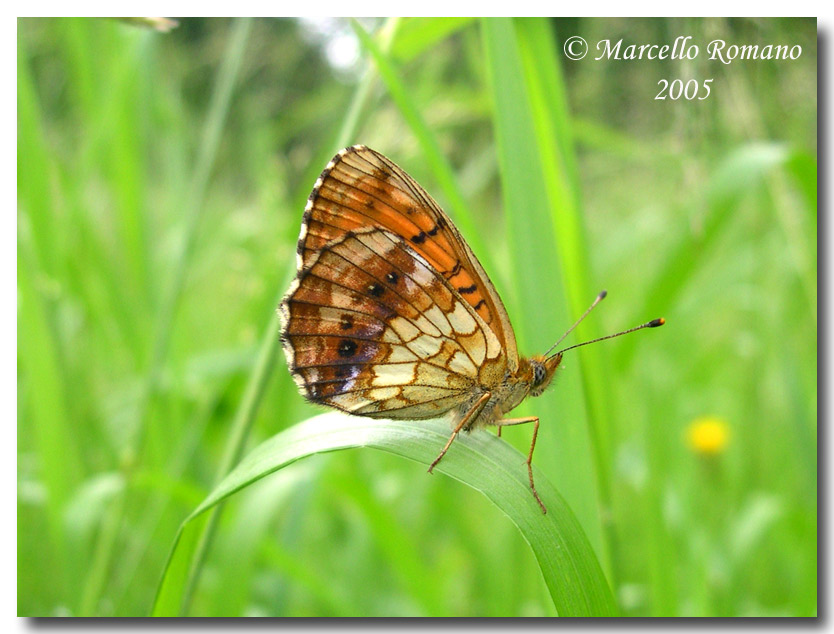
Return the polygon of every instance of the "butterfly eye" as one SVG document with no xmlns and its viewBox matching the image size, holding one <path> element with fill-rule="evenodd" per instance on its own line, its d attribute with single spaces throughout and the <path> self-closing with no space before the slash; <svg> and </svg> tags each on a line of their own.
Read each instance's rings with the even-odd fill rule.
<svg viewBox="0 0 834 634">
<path fill-rule="evenodd" d="M 533 380 L 533 387 L 537 387 L 543 383 L 547 376 L 546 370 L 543 364 L 534 361 L 533 366 L 533 371 L 534 375 Z"/>
</svg>

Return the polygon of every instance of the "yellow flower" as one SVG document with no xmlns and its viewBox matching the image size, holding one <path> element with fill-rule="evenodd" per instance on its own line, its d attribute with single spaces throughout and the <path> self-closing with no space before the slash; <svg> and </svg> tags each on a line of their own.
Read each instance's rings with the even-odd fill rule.
<svg viewBox="0 0 834 634">
<path fill-rule="evenodd" d="M 706 416 L 695 419 L 687 428 L 687 439 L 689 447 L 696 453 L 707 455 L 715 455 L 724 451 L 729 441 L 729 426 L 723 419 L 713 416 Z"/>
</svg>

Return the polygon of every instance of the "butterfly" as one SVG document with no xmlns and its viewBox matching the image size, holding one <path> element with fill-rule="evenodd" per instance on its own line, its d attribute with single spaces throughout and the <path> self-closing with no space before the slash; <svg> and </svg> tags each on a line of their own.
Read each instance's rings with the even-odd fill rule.
<svg viewBox="0 0 834 634">
<path fill-rule="evenodd" d="M 502 427 L 532 423 L 532 443 L 526 460 L 531 490 L 543 513 L 547 513 L 534 484 L 532 458 L 539 426 L 539 417 L 504 418 L 528 396 L 540 396 L 550 384 L 562 360 L 562 351 L 527 358 L 519 356 L 515 335 L 504 305 L 481 264 L 447 214 L 415 180 L 385 156 L 365 146 L 357 145 L 340 150 L 320 174 L 306 203 L 297 248 L 297 274 L 281 304 L 282 328 L 281 338 L 291 374 L 303 395 L 311 402 L 365 417 L 416 420 L 451 415 L 452 434 L 428 470 L 433 471 L 460 432 L 488 426 Z M 631 330 L 662 324 L 660 319 Z"/>
</svg>

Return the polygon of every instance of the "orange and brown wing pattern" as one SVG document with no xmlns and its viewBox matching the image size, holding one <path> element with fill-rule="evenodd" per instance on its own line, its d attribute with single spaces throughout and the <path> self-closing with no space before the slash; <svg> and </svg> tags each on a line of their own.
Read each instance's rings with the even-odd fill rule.
<svg viewBox="0 0 834 634">
<path fill-rule="evenodd" d="M 498 337 L 512 370 L 517 369 L 518 361 L 515 337 L 504 307 L 484 270 L 450 219 L 425 190 L 404 171 L 386 157 L 364 146 L 352 146 L 339 152 L 327 166 L 316 183 L 307 203 L 298 245 L 299 271 L 307 269 L 325 246 L 351 232 L 373 227 L 386 230 L 400 237 L 438 273 L 445 278 L 455 293 L 474 309 L 483 321 Z"/>
<path fill-rule="evenodd" d="M 467 401 L 482 382 L 484 368 L 492 368 L 492 376 L 502 376 L 507 368 L 500 341 L 472 306 L 462 300 L 447 280 L 401 236 L 372 226 L 350 230 L 321 246 L 295 279 L 281 306 L 283 321 L 282 339 L 292 375 L 307 399 L 358 415 L 408 419 L 436 417 Z"/>
</svg>

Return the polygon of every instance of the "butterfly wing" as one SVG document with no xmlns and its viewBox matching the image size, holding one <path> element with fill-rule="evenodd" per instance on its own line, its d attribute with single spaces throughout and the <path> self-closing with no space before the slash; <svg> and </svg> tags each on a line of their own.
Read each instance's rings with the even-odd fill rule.
<svg viewBox="0 0 834 634">
<path fill-rule="evenodd" d="M 325 245 L 342 238 L 349 232 L 372 227 L 385 230 L 403 238 L 411 249 L 422 257 L 430 267 L 445 279 L 456 295 L 472 308 L 499 340 L 511 371 L 518 369 L 518 353 L 513 329 L 501 300 L 483 268 L 451 220 L 425 190 L 403 170 L 384 156 L 364 146 L 352 146 L 339 152 L 327 166 L 316 183 L 307 203 L 298 244 L 299 271 L 308 268 Z"/>
<path fill-rule="evenodd" d="M 400 236 L 388 230 L 367 226 L 348 230 L 319 247 L 295 280 L 281 305 L 283 324 L 282 339 L 292 375 L 307 399 L 355 414 L 376 417 L 415 419 L 436 417 L 467 401 L 484 381 L 497 381 L 505 375 L 506 363 L 499 340 L 473 307 L 461 298 L 449 281 Z"/>
</svg>

